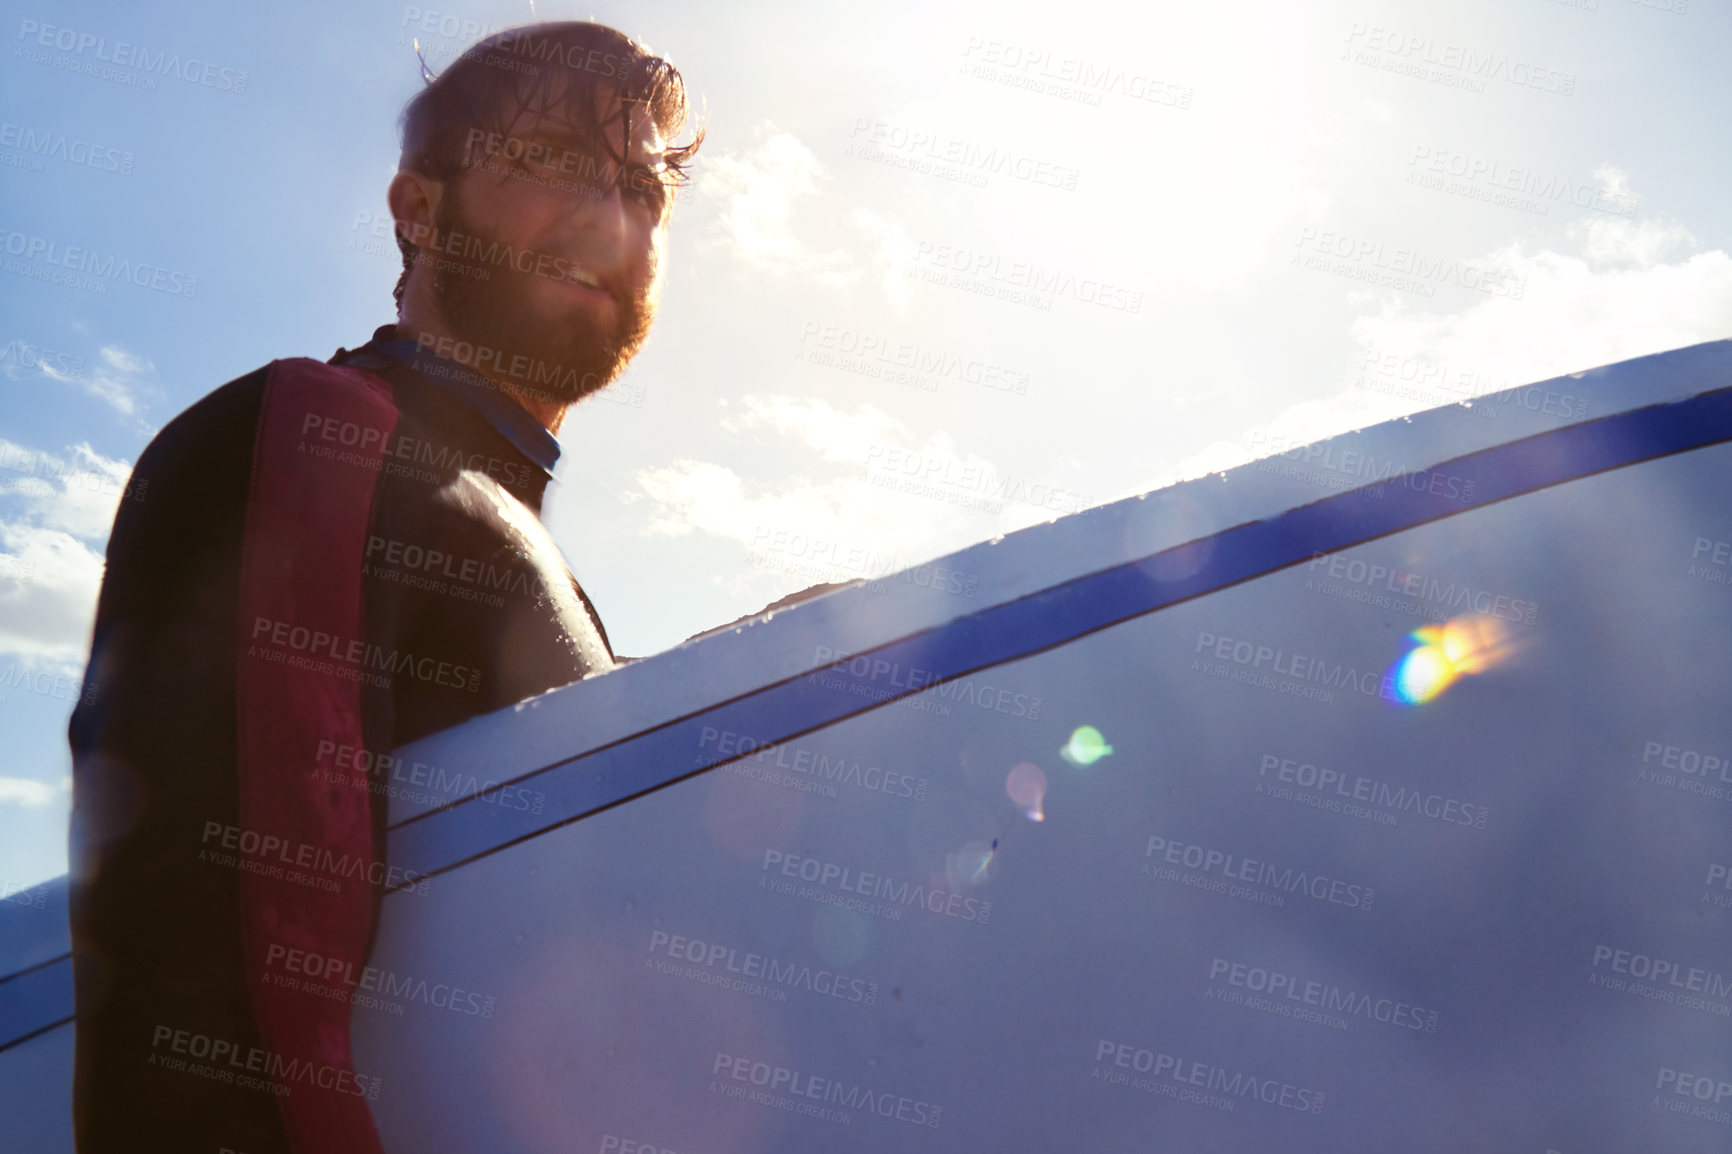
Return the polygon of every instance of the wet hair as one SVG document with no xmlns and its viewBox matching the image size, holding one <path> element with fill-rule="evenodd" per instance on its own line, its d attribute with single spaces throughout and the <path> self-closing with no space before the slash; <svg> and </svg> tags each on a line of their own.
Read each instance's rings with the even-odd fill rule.
<svg viewBox="0 0 1732 1154">
<path fill-rule="evenodd" d="M 685 127 L 690 112 L 684 78 L 671 63 L 619 31 L 598 23 L 569 21 L 527 25 L 501 31 L 474 44 L 435 78 L 422 62 L 425 87 L 407 103 L 400 119 L 402 150 L 399 168 L 444 181 L 458 176 L 471 162 L 475 132 L 505 136 L 524 114 L 531 116 L 530 136 L 544 120 L 555 122 L 590 150 L 608 159 L 622 176 L 631 173 L 626 157 L 615 150 L 609 130 L 623 120 L 623 141 L 629 150 L 636 115 L 650 115 L 664 140 L 672 141 Z M 701 124 L 689 144 L 669 146 L 661 157 L 665 169 L 658 177 L 668 186 L 688 183 L 689 167 L 705 136 Z M 392 294 L 400 308 L 417 251 L 399 229 L 396 236 L 404 267 Z"/>
</svg>

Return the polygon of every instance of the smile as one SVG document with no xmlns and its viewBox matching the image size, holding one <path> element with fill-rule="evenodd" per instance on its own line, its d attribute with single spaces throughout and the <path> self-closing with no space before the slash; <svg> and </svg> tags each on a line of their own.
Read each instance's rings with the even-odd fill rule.
<svg viewBox="0 0 1732 1154">
<path fill-rule="evenodd" d="M 568 270 L 566 276 L 568 280 L 602 292 L 601 281 L 596 276 L 580 266 L 573 263 L 568 265 Z"/>
</svg>

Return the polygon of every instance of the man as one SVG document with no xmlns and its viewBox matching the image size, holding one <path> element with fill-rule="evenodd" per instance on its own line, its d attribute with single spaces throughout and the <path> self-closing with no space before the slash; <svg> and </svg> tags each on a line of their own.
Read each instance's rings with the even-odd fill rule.
<svg viewBox="0 0 1732 1154">
<path fill-rule="evenodd" d="M 111 534 L 83 702 L 73 715 L 72 920 L 78 1020 L 74 1107 L 78 1149 L 328 1153 L 380 1150 L 368 1103 L 392 1089 L 351 1062 L 348 1019 L 386 888 L 438 884 L 402 875 L 383 862 L 389 749 L 615 665 L 602 624 L 538 518 L 542 494 L 560 450 L 553 436 L 574 404 L 616 378 L 645 341 L 657 307 L 672 192 L 703 138 L 673 147 L 688 114 L 680 73 L 622 34 L 594 23 L 551 23 L 504 31 L 472 47 L 404 110 L 402 161 L 388 191 L 406 267 L 396 290 L 400 321 L 329 361 L 278 360 L 220 387 L 171 422 L 138 458 L 149 500 L 127 503 Z"/>
</svg>

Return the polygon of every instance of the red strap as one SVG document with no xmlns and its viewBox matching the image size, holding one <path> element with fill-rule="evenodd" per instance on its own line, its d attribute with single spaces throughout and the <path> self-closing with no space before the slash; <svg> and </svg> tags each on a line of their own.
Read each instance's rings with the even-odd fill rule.
<svg viewBox="0 0 1732 1154">
<path fill-rule="evenodd" d="M 293 1149 L 303 1154 L 379 1154 L 382 1148 L 367 1102 L 385 1089 L 351 1063 L 349 1002 L 292 987 L 285 952 L 296 948 L 321 956 L 333 975 L 361 975 L 375 910 L 373 842 L 369 791 L 361 774 L 342 786 L 316 776 L 320 741 L 363 747 L 361 677 L 381 675 L 364 661 L 365 646 L 385 642 L 363 635 L 362 558 L 373 500 L 399 416 L 389 384 L 370 373 L 298 358 L 271 364 L 260 417 L 242 555 L 237 686 L 240 817 L 244 868 L 241 917 L 247 973 L 263 1050 L 259 1073 L 288 1090 L 278 1098 Z"/>
</svg>

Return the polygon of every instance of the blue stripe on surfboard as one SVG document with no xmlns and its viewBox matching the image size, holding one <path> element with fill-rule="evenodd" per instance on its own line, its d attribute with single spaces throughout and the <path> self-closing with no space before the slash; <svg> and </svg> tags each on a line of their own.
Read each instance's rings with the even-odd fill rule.
<svg viewBox="0 0 1732 1154">
<path fill-rule="evenodd" d="M 391 833 L 389 861 L 413 875 L 436 875 L 740 757 L 701 753 L 704 728 L 751 735 L 765 745 L 783 742 L 935 685 L 1054 648 L 1111 626 L 1330 553 L 1501 501 L 1606 471 L 1732 440 L 1732 390 L 1718 390 L 1688 399 L 1655 405 L 1512 441 L 1346 492 L 1009 601 L 850 657 L 870 659 L 869 669 L 922 671 L 919 686 L 850 675 L 847 661 L 776 683 L 516 778 L 513 785 L 532 779 L 546 798 L 541 814 L 514 810 L 469 798 L 401 822 Z M 1195 573 L 1164 581 L 1155 572 L 1185 572 L 1197 558 Z M 1470 484 L 1472 501 L 1461 499 Z"/>
<path fill-rule="evenodd" d="M 73 964 L 69 954 L 0 979 L 0 1053 L 48 1030 L 70 1022 L 74 1012 Z"/>
</svg>

